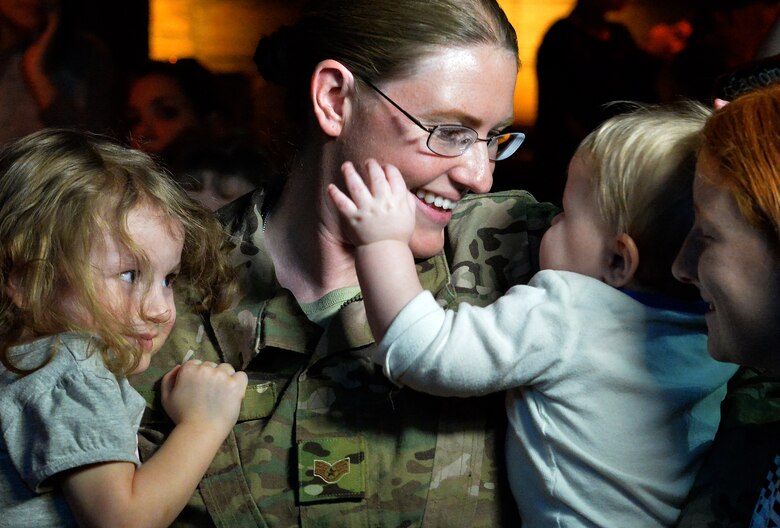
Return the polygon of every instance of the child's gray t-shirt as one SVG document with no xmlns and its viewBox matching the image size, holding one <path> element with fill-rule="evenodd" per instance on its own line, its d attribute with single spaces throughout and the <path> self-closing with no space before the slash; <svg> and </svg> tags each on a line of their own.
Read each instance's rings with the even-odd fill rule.
<svg viewBox="0 0 780 528">
<path fill-rule="evenodd" d="M 118 378 L 105 367 L 99 353 L 89 355 L 88 351 L 95 349 L 95 340 L 84 334 L 66 333 L 40 339 L 11 349 L 10 354 L 15 366 L 29 369 L 45 363 L 43 367 L 26 376 L 20 376 L 0 366 L 0 510 L 0 527 L 33 526 L 76 526 L 75 522 L 61 492 L 50 478 L 64 471 L 90 464 L 113 461 L 140 464 L 137 454 L 137 431 L 146 402 L 123 377 Z"/>
</svg>

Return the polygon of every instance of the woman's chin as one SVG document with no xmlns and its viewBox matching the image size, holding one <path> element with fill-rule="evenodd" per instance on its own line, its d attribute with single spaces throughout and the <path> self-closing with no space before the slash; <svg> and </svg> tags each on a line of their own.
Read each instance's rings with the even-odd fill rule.
<svg viewBox="0 0 780 528">
<path fill-rule="evenodd" d="M 441 252 L 444 246 L 444 231 L 440 230 L 436 231 L 432 230 L 417 230 L 413 235 L 410 243 L 410 247 L 415 259 L 427 259 Z"/>
</svg>

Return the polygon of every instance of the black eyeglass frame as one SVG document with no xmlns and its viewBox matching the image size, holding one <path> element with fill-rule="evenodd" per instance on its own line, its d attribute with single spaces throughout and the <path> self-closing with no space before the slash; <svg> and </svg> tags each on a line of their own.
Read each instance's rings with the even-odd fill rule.
<svg viewBox="0 0 780 528">
<path fill-rule="evenodd" d="M 497 150 L 497 154 L 496 158 L 489 158 L 493 161 L 500 161 L 508 158 L 516 152 L 522 144 L 526 137 L 524 133 L 518 132 L 507 132 L 499 134 L 486 138 L 480 138 L 476 130 L 470 127 L 459 124 L 443 124 L 427 127 L 415 117 L 405 110 L 381 90 L 368 80 L 361 78 L 360 80 L 376 92 L 421 129 L 429 134 L 426 144 L 427 148 L 436 155 L 444 157 L 458 157 L 462 155 L 472 146 L 477 142 L 484 142 L 489 143 L 503 136 L 509 136 L 511 140 L 517 138 L 517 144 L 510 150 L 508 154 L 502 156 L 498 155 L 498 143 L 496 146 Z M 443 127 L 450 127 L 471 130 L 474 134 L 474 141 L 466 146 L 457 154 L 443 154 L 435 150 L 430 146 L 430 142 L 436 130 Z"/>
</svg>

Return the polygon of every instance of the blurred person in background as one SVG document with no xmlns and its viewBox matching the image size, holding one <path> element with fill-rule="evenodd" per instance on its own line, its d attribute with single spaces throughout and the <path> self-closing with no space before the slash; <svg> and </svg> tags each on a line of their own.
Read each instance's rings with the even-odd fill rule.
<svg viewBox="0 0 780 528">
<path fill-rule="evenodd" d="M 220 102 L 214 74 L 194 59 L 181 59 L 176 62 L 151 61 L 131 75 L 127 87 L 125 118 L 127 130 L 127 140 L 130 146 L 163 158 L 176 142 L 187 136 L 210 135 L 215 132 L 221 119 Z"/>
<path fill-rule="evenodd" d="M 58 0 L 0 0 L 0 145 L 45 127 L 70 127 L 104 133 L 111 121 L 111 104 L 114 74 L 108 50 L 96 36 L 78 30 L 68 10 L 70 3 L 62 3 Z"/>
<path fill-rule="evenodd" d="M 684 97 L 698 100 L 706 104 L 713 103 L 712 97 L 718 78 L 723 74 L 748 65 L 754 60 L 771 54 L 771 33 L 780 13 L 780 3 L 776 0 L 713 0 L 705 3 L 691 22 L 693 30 L 684 49 L 672 60 L 665 83 L 666 99 Z"/>
<path fill-rule="evenodd" d="M 271 186 L 276 184 L 279 173 L 270 157 L 265 150 L 249 137 L 239 137 L 217 140 L 195 137 L 178 143 L 167 159 L 168 167 L 180 184 L 190 196 L 210 210 L 214 211 L 261 186 Z"/>
<path fill-rule="evenodd" d="M 607 14 L 619 11 L 627 4 L 627 0 L 578 0 L 571 13 L 553 24 L 545 34 L 537 54 L 538 98 L 538 115 L 535 127 L 537 141 L 536 154 L 539 189 L 533 188 L 536 197 L 560 205 L 569 161 L 581 140 L 604 120 L 618 112 L 618 106 L 606 108 L 605 103 L 617 100 L 628 100 L 640 102 L 655 102 L 659 99 L 656 88 L 657 68 L 655 59 L 639 47 L 625 26 L 607 19 Z"/>
</svg>

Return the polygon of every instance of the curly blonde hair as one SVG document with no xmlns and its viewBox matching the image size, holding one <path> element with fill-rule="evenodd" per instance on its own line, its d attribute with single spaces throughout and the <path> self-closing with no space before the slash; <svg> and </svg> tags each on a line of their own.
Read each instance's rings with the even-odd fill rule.
<svg viewBox="0 0 780 528">
<path fill-rule="evenodd" d="M 235 289 L 235 273 L 228 261 L 228 253 L 233 245 L 221 225 L 210 212 L 189 198 L 147 154 L 120 146 L 107 138 L 79 131 L 50 129 L 34 133 L 4 147 L 0 153 L 0 279 L 3 285 L 0 291 L 0 361 L 8 369 L 21 374 L 28 373 L 17 368 L 9 358 L 9 349 L 24 336 L 46 336 L 68 331 L 88 332 L 100 337 L 98 349 L 107 367 L 116 374 L 125 375 L 137 367 L 142 352 L 125 336 L 133 334 L 129 321 L 117 322 L 99 301 L 90 266 L 90 249 L 108 231 L 136 257 L 143 272 L 149 260 L 132 241 L 126 227 L 129 212 L 143 204 L 158 210 L 172 226 L 181 226 L 184 242 L 177 291 L 184 294 L 184 300 L 198 309 L 220 311 L 229 306 Z M 92 318 L 89 329 L 77 323 L 63 306 L 62 299 L 65 292 L 76 297 Z M 22 292 L 22 302 L 14 302 L 12 291 Z"/>
</svg>

